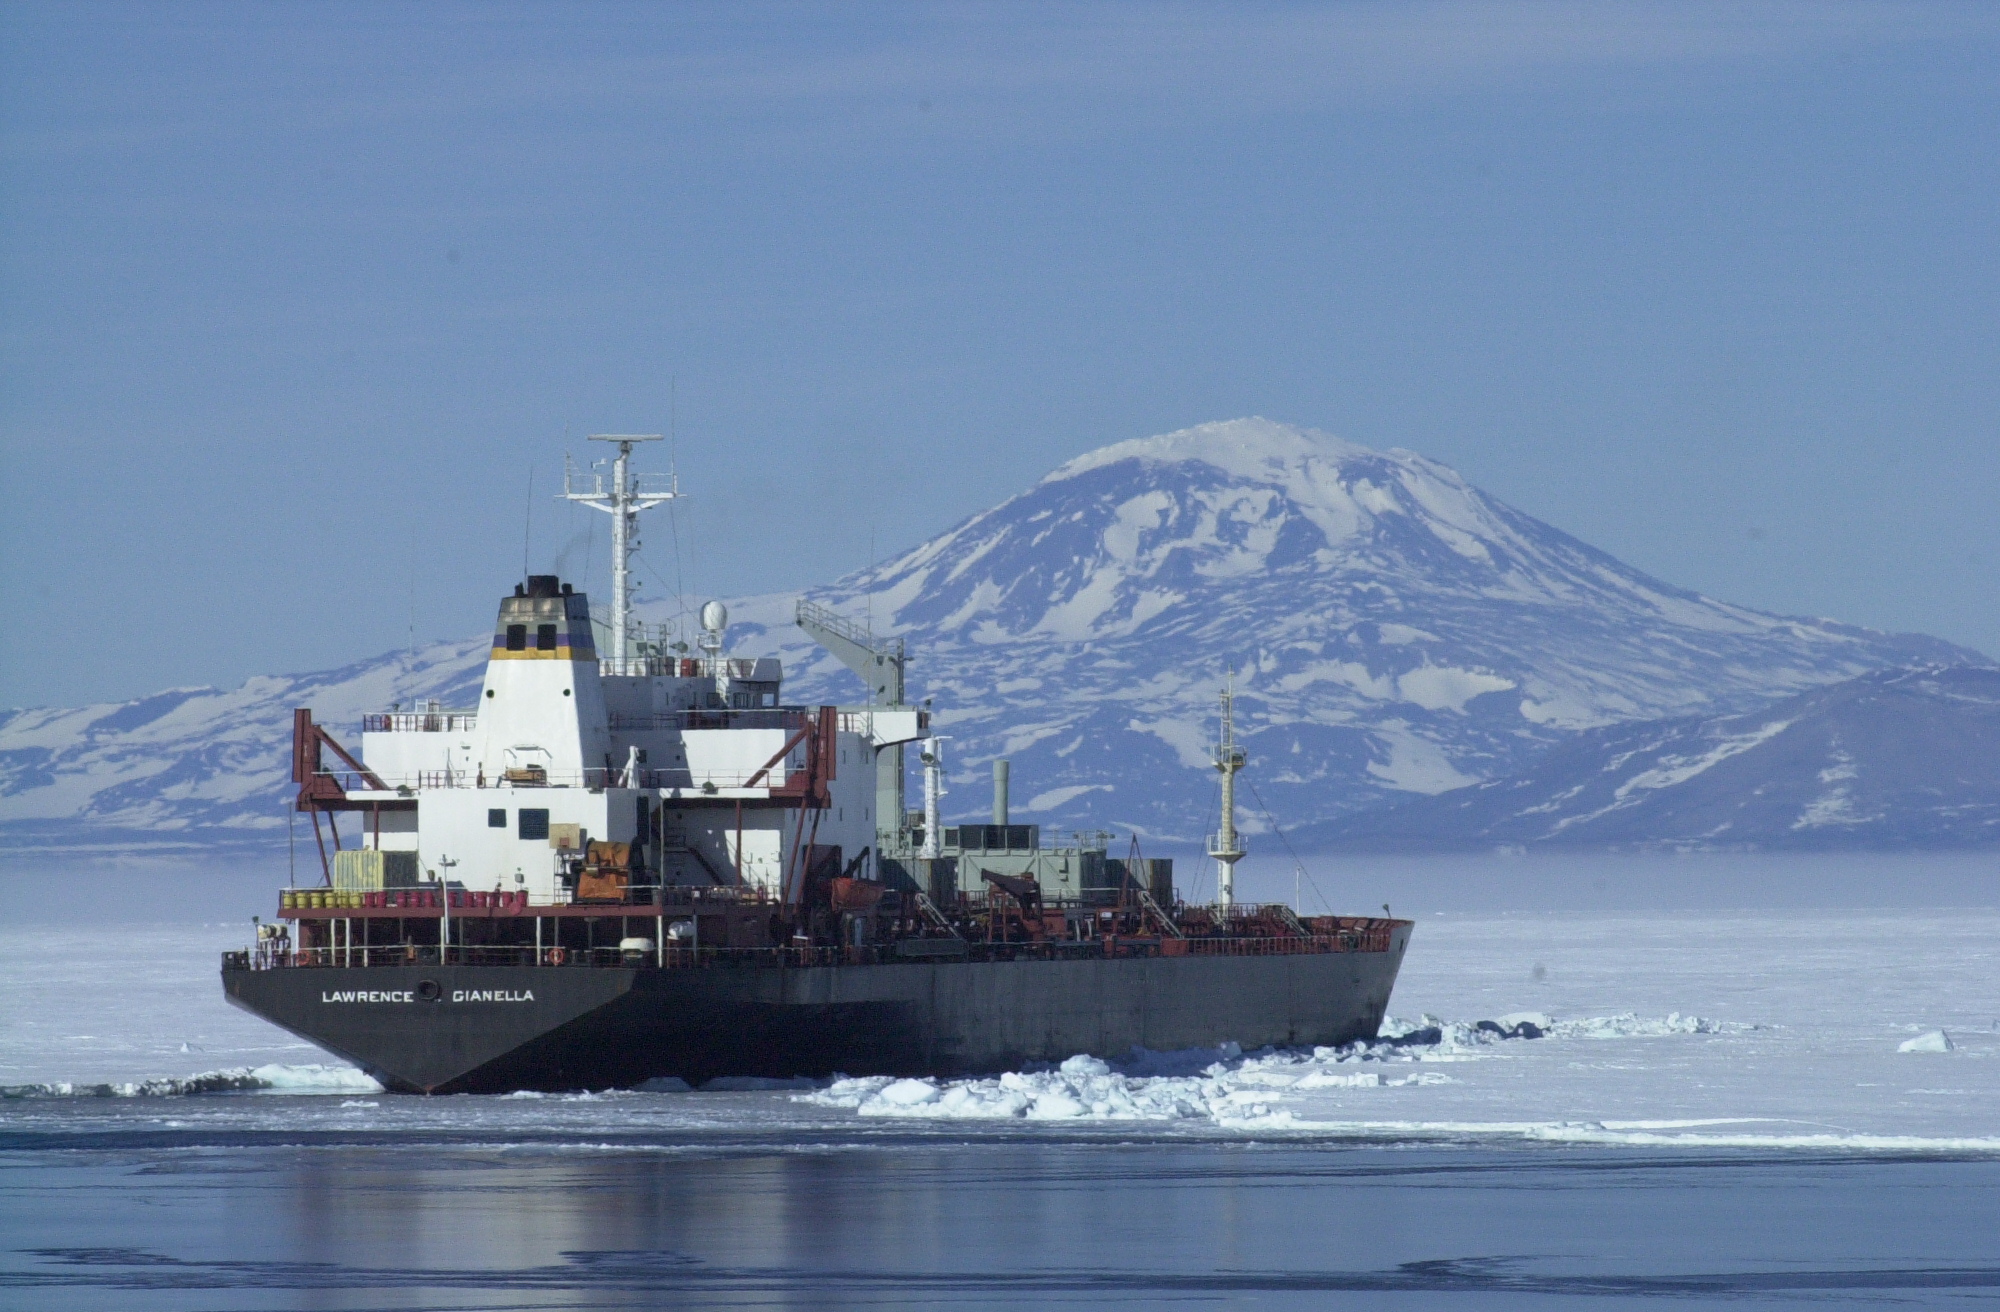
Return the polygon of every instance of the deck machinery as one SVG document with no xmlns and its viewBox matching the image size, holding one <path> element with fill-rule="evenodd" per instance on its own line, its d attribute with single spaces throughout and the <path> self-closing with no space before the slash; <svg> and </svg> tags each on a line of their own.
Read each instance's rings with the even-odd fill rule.
<svg viewBox="0 0 2000 1312">
<path fill-rule="evenodd" d="M 726 652 L 727 610 L 708 602 L 694 646 L 647 639 L 631 620 L 625 583 L 635 516 L 679 493 L 630 473 L 637 436 L 616 436 L 610 476 L 570 477 L 564 495 L 613 514 L 613 603 L 603 625 L 583 594 L 553 575 L 531 575 L 502 599 L 476 707 L 398 706 L 363 718 L 358 756 L 303 708 L 295 712 L 292 775 L 321 860 L 319 886 L 287 889 L 250 949 L 224 955 L 222 981 L 229 1000 L 357 1064 L 394 1092 L 445 1092 L 626 1086 L 669 1076 L 695 1083 L 720 1075 L 959 1074 L 1142 1048 L 1341 1043 L 1377 1032 L 1412 924 L 1372 917 L 1301 917 L 1283 904 L 1189 904 L 1175 895 L 1171 861 L 1113 852 L 1109 833 L 1048 834 L 1009 815 L 1007 761 L 995 761 L 992 822 L 944 821 L 944 744 L 926 707 L 906 702 L 904 647 L 807 601 L 796 622 L 864 680 L 870 698 L 852 707 L 786 705 L 779 661 Z M 925 805 L 906 808 L 904 749 L 919 752 Z M 1243 764 L 1225 723 L 1223 760 Z"/>
</svg>

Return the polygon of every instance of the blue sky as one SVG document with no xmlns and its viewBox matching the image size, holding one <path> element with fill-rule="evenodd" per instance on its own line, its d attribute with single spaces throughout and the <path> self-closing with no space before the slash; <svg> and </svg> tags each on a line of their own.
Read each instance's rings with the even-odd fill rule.
<svg viewBox="0 0 2000 1312">
<path fill-rule="evenodd" d="M 1403 4 L 1086 6 L 8 6 L 0 17 L 0 553 L 13 596 L 0 705 L 68 704 L 349 661 L 421 637 L 476 634 L 518 572 L 532 476 L 531 559 L 550 563 L 589 525 L 552 501 L 567 433 L 677 429 L 688 586 L 725 594 L 807 587 L 919 541 L 1094 445 L 1254 413 L 1441 458 L 1496 495 L 1669 581 L 1748 605 L 1938 634 L 2000 655 L 2000 265 L 2000 6 L 1919 4 Z M 660 526 L 646 548 L 657 579 L 673 569 Z"/>
</svg>

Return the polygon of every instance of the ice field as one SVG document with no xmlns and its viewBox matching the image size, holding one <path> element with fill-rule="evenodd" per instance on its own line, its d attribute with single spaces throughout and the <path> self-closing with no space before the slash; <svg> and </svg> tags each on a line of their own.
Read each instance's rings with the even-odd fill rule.
<svg viewBox="0 0 2000 1312">
<path fill-rule="evenodd" d="M 762 1126 L 889 1120 L 962 1132 L 971 1122 L 1118 1123 L 1124 1131 L 1470 1142 L 1485 1140 L 2000 1152 L 2000 911 L 1878 909 L 1430 915 L 1419 924 L 1381 1042 L 1338 1050 L 1126 1054 L 975 1081 L 856 1079 L 777 1088 L 728 1079 L 702 1089 L 614 1093 L 621 1125 L 740 1119 Z M 0 1082 L 13 1092 L 5 1116 L 47 1116 L 86 1093 L 176 1097 L 174 1115 L 298 1118 L 305 1106 L 200 1097 L 215 1092 L 314 1094 L 312 1114 L 346 1119 L 442 1117 L 524 1125 L 554 1117 L 574 1126 L 605 1093 L 558 1113 L 562 1098 L 412 1100 L 375 1095 L 367 1108 L 345 1105 L 375 1088 L 366 1077 L 221 1002 L 214 970 L 218 953 L 244 936 L 238 927 L 121 926 L 110 936 L 44 928 L 0 930 Z"/>
<path fill-rule="evenodd" d="M 1839 862 L 1786 868 L 1759 894 L 1738 863 L 1685 863 L 1643 872 L 1675 899 L 1765 898 L 1763 909 L 1664 910 L 1642 906 L 1629 869 L 1560 869 L 1534 889 L 1431 864 L 1398 873 L 1398 904 L 1497 899 L 1569 909 L 1422 911 L 1381 1042 L 1338 1050 L 1118 1054 L 976 1080 L 719 1080 L 708 1086 L 512 1097 L 401 1098 L 220 1000 L 217 953 L 243 944 L 246 926 L 155 926 L 116 913 L 143 902 L 106 896 L 103 922 L 0 913 L 0 1304 L 80 1312 L 295 1308 L 1068 1307 L 1240 1304 L 1283 1308 L 1597 1305 L 1669 1299 L 1678 1307 L 1965 1306 L 2000 1295 L 2000 920 L 1976 863 L 1940 883 L 1935 862 L 1847 863 L 1845 892 L 1900 908 L 1796 905 L 1838 884 Z"/>
</svg>

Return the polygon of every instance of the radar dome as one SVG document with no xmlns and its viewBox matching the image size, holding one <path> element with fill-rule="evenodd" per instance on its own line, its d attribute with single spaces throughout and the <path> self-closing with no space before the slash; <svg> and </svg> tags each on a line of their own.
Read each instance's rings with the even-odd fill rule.
<svg viewBox="0 0 2000 1312">
<path fill-rule="evenodd" d="M 720 633 L 727 625 L 728 613 L 725 605 L 719 601 L 711 600 L 704 605 L 700 614 L 702 627 L 711 632 Z"/>
</svg>

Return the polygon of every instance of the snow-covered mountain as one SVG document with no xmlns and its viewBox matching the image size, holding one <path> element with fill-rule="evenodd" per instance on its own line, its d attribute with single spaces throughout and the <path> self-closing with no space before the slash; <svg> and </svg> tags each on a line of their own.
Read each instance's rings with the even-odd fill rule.
<svg viewBox="0 0 2000 1312">
<path fill-rule="evenodd" d="M 128 702 L 81 708 L 0 711 L 0 847 L 114 852 L 283 846 L 291 796 L 289 755 L 292 709 L 304 705 L 357 742 L 362 714 L 434 698 L 451 707 L 475 703 L 491 639 L 483 636 L 462 642 L 434 644 L 308 675 L 254 677 L 236 689 L 176 688 Z"/>
<path fill-rule="evenodd" d="M 1663 584 L 1483 494 L 1448 467 L 1406 451 L 1374 451 L 1314 431 L 1248 418 L 1110 446 L 1075 459 L 1020 494 L 882 565 L 813 591 L 813 598 L 909 641 L 915 695 L 932 698 L 955 771 L 949 811 L 970 817 L 988 806 L 986 762 L 1012 757 L 1016 816 L 1053 826 L 1100 824 L 1181 840 L 1213 827 L 1214 774 L 1205 761 L 1225 666 L 1237 669 L 1239 728 L 1251 754 L 1246 827 L 1259 830 L 1264 802 L 1289 828 L 1514 773 L 1558 740 L 1613 722 L 1732 713 L 1889 665 L 1987 663 L 1982 655 L 1933 639 L 1750 611 Z M 234 692 L 182 691 L 117 706 L 15 713 L 0 719 L 0 832 L 10 842 L 71 842 L 136 830 L 162 838 L 282 836 L 286 711 L 306 703 L 338 731 L 352 732 L 360 712 L 424 696 L 466 704 L 484 654 L 478 639 L 305 677 L 255 680 Z M 789 701 L 859 700 L 862 686 L 792 626 L 789 595 L 732 601 L 734 649 L 786 658 Z"/>
<path fill-rule="evenodd" d="M 1339 821 L 1293 837 L 1310 845 L 1409 850 L 1526 846 L 1563 847 L 1723 847 L 1775 849 L 1974 847 L 2000 843 L 2000 669 L 1949 667 L 1876 672 L 1734 716 L 1681 718 L 1604 727 L 1559 744 L 1523 773 Z"/>
</svg>

